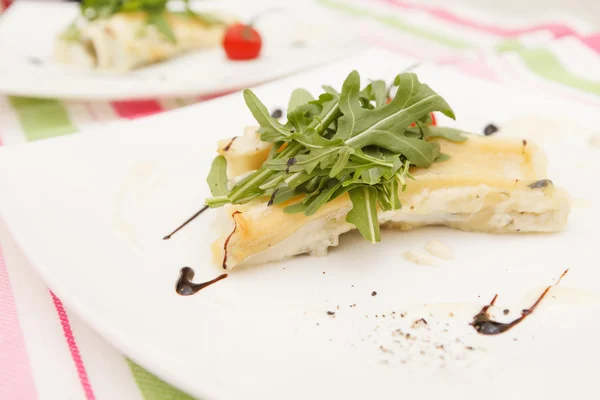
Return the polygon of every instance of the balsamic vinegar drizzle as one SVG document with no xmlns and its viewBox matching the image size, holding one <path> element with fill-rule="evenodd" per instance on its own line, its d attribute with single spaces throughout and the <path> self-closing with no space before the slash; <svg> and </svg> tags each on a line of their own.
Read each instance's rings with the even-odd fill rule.
<svg viewBox="0 0 600 400">
<path fill-rule="evenodd" d="M 233 143 L 237 138 L 239 136 L 234 136 L 230 141 L 223 149 L 223 151 L 228 151 L 231 147 Z"/>
<path fill-rule="evenodd" d="M 226 278 L 229 274 L 223 274 L 209 281 L 201 283 L 195 283 L 191 282 L 195 274 L 194 270 L 189 267 L 184 267 L 181 269 L 180 276 L 176 285 L 176 293 L 182 296 L 187 296 L 192 295 L 205 288 L 217 282 Z"/>
<path fill-rule="evenodd" d="M 163 238 L 163 240 L 168 240 L 176 233 L 196 218 L 202 213 L 208 209 L 209 207 L 210 206 L 206 205 L 203 207 L 191 217 L 187 220 L 181 225 L 172 232 Z"/>
<path fill-rule="evenodd" d="M 236 232 L 237 228 L 237 222 L 235 218 L 235 214 L 240 214 L 241 212 L 237 210 L 233 212 L 232 217 L 232 218 L 234 222 L 234 227 L 232 231 L 226 239 L 224 243 L 224 255 L 223 259 L 222 266 L 223 269 L 227 269 L 227 264 L 226 266 L 227 258 L 227 247 L 230 240 L 233 234 Z"/>
<path fill-rule="evenodd" d="M 522 310 L 520 317 L 512 321 L 513 322 L 503 323 L 492 320 L 488 312 L 489 308 L 494 305 L 498 297 L 497 293 L 490 303 L 482 308 L 480 312 L 474 316 L 473 321 L 471 324 L 478 333 L 484 335 L 496 335 L 507 331 L 522 322 L 527 317 L 531 315 L 547 294 L 551 288 L 557 286 L 570 269 L 566 269 L 555 284 L 547 287 L 538 298 L 533 305 L 526 309 Z"/>
</svg>

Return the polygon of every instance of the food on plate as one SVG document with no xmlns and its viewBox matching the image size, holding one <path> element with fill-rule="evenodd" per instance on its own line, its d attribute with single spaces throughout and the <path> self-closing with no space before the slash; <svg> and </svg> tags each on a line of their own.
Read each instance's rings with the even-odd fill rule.
<svg viewBox="0 0 600 400">
<path fill-rule="evenodd" d="M 262 47 L 262 40 L 258 31 L 251 25 L 238 23 L 229 27 L 224 35 L 223 44 L 224 51 L 229 59 L 234 60 L 249 60 L 258 58 Z"/>
<path fill-rule="evenodd" d="M 55 50 L 55 57 L 60 63 L 95 69 L 123 72 L 171 58 L 194 50 L 212 48 L 220 45 L 227 25 L 233 21 L 229 18 L 212 14 L 194 12 L 188 7 L 182 12 L 167 12 L 167 0 L 152 1 L 148 0 L 137 1 L 129 0 L 119 1 L 93 0 L 84 0 L 81 5 L 81 17 L 77 18 L 57 39 Z"/>
<path fill-rule="evenodd" d="M 555 232 L 565 227 L 570 209 L 567 193 L 547 179 L 545 156 L 539 148 L 526 140 L 468 135 L 459 130 L 432 125 L 431 113 L 439 112 L 454 119 L 453 111 L 443 98 L 411 73 L 400 73 L 393 82 L 398 91 L 391 101 L 387 102 L 389 90 L 384 81 L 372 81 L 361 90 L 359 74 L 354 70 L 345 81 L 340 94 L 329 86 L 316 100 L 302 88 L 293 92 L 288 107 L 287 121 L 284 125 L 270 116 L 266 108 L 250 90 L 243 92 L 246 103 L 260 127 L 246 129 L 244 136 L 221 141 L 207 180 L 213 196 L 205 202 L 210 208 L 222 207 L 217 225 L 221 232 L 212 246 L 215 262 L 227 269 L 242 265 L 277 260 L 299 254 L 325 255 L 329 246 L 336 246 L 342 233 L 355 229 L 367 240 L 373 243 L 380 241 L 380 226 L 405 230 L 427 225 L 441 225 L 464 230 L 487 232 Z"/>
</svg>

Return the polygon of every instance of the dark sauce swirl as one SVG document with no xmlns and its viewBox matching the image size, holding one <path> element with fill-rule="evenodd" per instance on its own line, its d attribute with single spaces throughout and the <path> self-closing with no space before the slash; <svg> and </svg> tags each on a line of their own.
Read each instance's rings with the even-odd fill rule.
<svg viewBox="0 0 600 400">
<path fill-rule="evenodd" d="M 182 296 L 187 296 L 192 295 L 205 288 L 217 282 L 226 278 L 229 274 L 223 274 L 209 281 L 201 283 L 193 283 L 192 280 L 194 277 L 195 273 L 193 269 L 189 267 L 183 267 L 180 272 L 180 276 L 177 282 L 176 287 L 176 293 Z"/>
<path fill-rule="evenodd" d="M 489 308 L 494 305 L 498 297 L 497 293 L 490 303 L 482 308 L 480 312 L 476 315 L 475 315 L 471 324 L 478 333 L 484 335 L 495 335 L 503 333 L 509 330 L 523 321 L 530 315 L 531 315 L 547 294 L 551 288 L 559 284 L 562 279 L 567 273 L 570 270 L 566 269 L 555 284 L 547 287 L 541 294 L 532 306 L 526 309 L 522 310 L 520 317 L 510 322 L 504 323 L 499 322 L 492 319 L 488 312 Z"/>
</svg>

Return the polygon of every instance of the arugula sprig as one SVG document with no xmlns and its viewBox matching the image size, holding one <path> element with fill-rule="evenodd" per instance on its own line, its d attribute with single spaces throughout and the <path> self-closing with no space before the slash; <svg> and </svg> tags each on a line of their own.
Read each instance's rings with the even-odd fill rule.
<svg viewBox="0 0 600 400">
<path fill-rule="evenodd" d="M 424 140 L 429 137 L 442 137 L 459 143 L 467 139 L 459 130 L 429 126 L 431 112 L 440 112 L 451 118 L 455 117 L 451 108 L 442 97 L 420 81 L 414 73 L 402 73 L 396 76 L 392 85 L 397 89 L 394 98 L 387 103 L 389 89 L 383 80 L 373 81 L 361 89 L 359 72 L 353 71 L 348 75 L 339 93 L 331 87 L 323 86 L 324 92 L 315 99 L 306 90 L 298 89 L 293 92 L 288 107 L 287 122 L 283 124 L 270 116 L 267 109 L 252 91 L 244 90 L 245 103 L 259 124 L 261 140 L 272 143 L 272 149 L 268 158 L 261 167 L 227 190 L 226 161 L 221 155 L 213 163 L 208 179 L 213 197 L 205 201 L 211 207 L 219 207 L 225 204 L 242 204 L 257 198 L 264 198 L 268 206 L 296 200 L 284 208 L 285 213 L 303 213 L 310 217 L 326 203 L 348 192 L 353 208 L 345 219 L 357 227 L 364 238 L 374 243 L 380 240 L 378 210 L 387 211 L 401 209 L 398 191 L 405 190 L 408 179 L 414 179 L 408 170 L 411 165 L 426 168 L 435 162 L 446 160 L 448 156 L 441 154 L 439 144 Z"/>
<path fill-rule="evenodd" d="M 118 13 L 137 12 L 143 12 L 147 14 L 146 24 L 153 26 L 171 42 L 176 44 L 176 38 L 170 25 L 165 17 L 169 0 L 82 0 L 81 5 L 81 15 L 89 21 L 106 18 Z M 206 25 L 211 25 L 222 24 L 225 23 L 211 14 L 203 13 L 197 13 L 192 10 L 189 5 L 189 0 L 184 0 L 185 10 L 183 14 L 195 19 Z M 71 25 L 68 37 L 77 38 L 74 34 L 76 25 Z"/>
</svg>

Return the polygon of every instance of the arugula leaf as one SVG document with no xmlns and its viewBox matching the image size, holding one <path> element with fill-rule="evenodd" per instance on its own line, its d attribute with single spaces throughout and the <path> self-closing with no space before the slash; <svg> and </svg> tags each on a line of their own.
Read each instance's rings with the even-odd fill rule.
<svg viewBox="0 0 600 400">
<path fill-rule="evenodd" d="M 466 132 L 460 130 L 446 127 L 428 126 L 423 129 L 425 137 L 438 137 L 446 139 L 450 141 L 457 142 L 463 142 L 469 139 L 468 138 L 465 133 Z"/>
<path fill-rule="evenodd" d="M 147 24 L 155 27 L 159 32 L 163 34 L 168 41 L 174 44 L 176 43 L 176 38 L 162 11 L 153 11 L 148 13 Z"/>
<path fill-rule="evenodd" d="M 385 81 L 381 80 L 377 80 L 372 82 L 366 87 L 361 92 L 361 97 L 363 97 L 369 101 L 375 101 L 375 106 L 374 108 L 383 106 L 387 101 L 388 96 L 387 93 L 388 92 Z"/>
<path fill-rule="evenodd" d="M 294 111 L 298 107 L 302 105 L 306 104 L 314 100 L 314 98 L 307 90 L 300 88 L 296 88 L 292 93 L 290 99 L 288 103 L 288 113 Z"/>
<path fill-rule="evenodd" d="M 284 213 L 303 213 L 307 216 L 314 215 L 325 203 L 348 193 L 353 207 L 347 216 L 347 221 L 354 224 L 365 238 L 373 243 L 380 240 L 377 212 L 378 204 L 383 212 L 402 208 L 398 193 L 406 189 L 408 179 L 414 179 L 409 171 L 411 165 L 425 168 L 448 158 L 441 150 L 439 142 L 425 140 L 430 137 L 441 137 L 458 142 L 468 139 L 460 131 L 428 126 L 431 112 L 439 111 L 452 118 L 454 114 L 449 105 L 427 85 L 420 83 L 415 74 L 403 73 L 396 76 L 393 86 L 397 89 L 394 98 L 387 104 L 388 93 L 385 83 L 380 80 L 372 81 L 361 90 L 359 73 L 353 70 L 344 81 L 341 92 L 327 86 L 323 86 L 324 92 L 315 99 L 304 89 L 295 89 L 288 104 L 288 121 L 284 124 L 271 117 L 267 109 L 250 90 L 244 91 L 244 100 L 260 126 L 261 140 L 273 143 L 267 159 L 259 169 L 234 185 L 229 192 L 217 190 L 206 204 L 219 206 L 225 203 L 242 204 L 256 198 L 264 198 L 268 205 L 279 204 L 297 199 L 293 204 L 284 208 Z M 212 181 L 218 175 L 211 170 Z"/>
<path fill-rule="evenodd" d="M 273 205 L 277 205 L 283 203 L 296 197 L 300 195 L 303 192 L 290 187 L 284 187 L 275 191 L 272 197 L 273 201 L 270 203 Z"/>
<path fill-rule="evenodd" d="M 227 162 L 224 156 L 218 156 L 213 160 L 210 171 L 207 178 L 207 182 L 209 186 L 212 195 L 216 197 L 221 196 L 227 196 L 229 191 L 228 187 L 227 170 Z"/>
<path fill-rule="evenodd" d="M 449 155 L 442 153 L 436 158 L 435 162 L 443 162 L 449 160 L 451 157 Z"/>
<path fill-rule="evenodd" d="M 248 108 L 261 127 L 261 139 L 264 141 L 274 142 L 273 141 L 283 140 L 292 134 L 289 129 L 285 127 L 274 118 L 271 117 L 269 112 L 265 106 L 251 90 L 247 89 L 243 93 L 244 99 Z"/>
<path fill-rule="evenodd" d="M 60 34 L 60 38 L 63 40 L 68 41 L 76 41 L 80 39 L 81 35 L 81 31 L 78 27 L 76 23 L 77 22 L 73 22 Z"/>
<path fill-rule="evenodd" d="M 387 183 L 377 187 L 379 191 L 378 201 L 383 211 L 387 211 L 399 209 L 401 208 L 401 203 L 398 196 L 399 187 L 398 183 L 398 179 L 392 179 Z"/>
<path fill-rule="evenodd" d="M 362 186 L 349 191 L 349 195 L 352 202 L 353 207 L 346 217 L 346 221 L 356 226 L 359 231 L 364 238 L 372 243 L 380 242 L 380 230 L 377 215 L 377 188 L 366 186 Z"/>
</svg>

